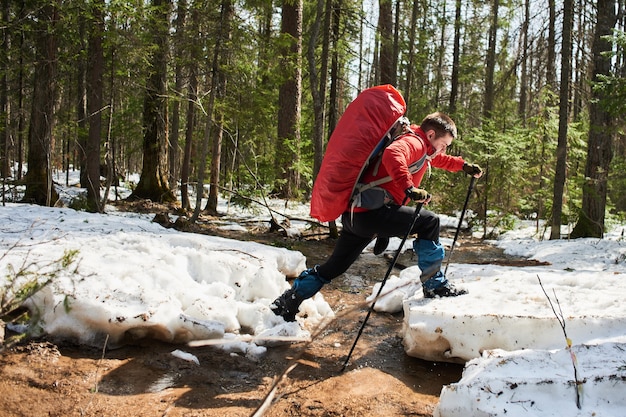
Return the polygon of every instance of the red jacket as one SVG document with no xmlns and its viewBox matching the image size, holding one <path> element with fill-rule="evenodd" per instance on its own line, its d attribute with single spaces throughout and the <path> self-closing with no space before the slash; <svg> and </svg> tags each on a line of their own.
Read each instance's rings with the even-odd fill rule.
<svg viewBox="0 0 626 417">
<path fill-rule="evenodd" d="M 432 155 L 434 150 L 421 128 L 412 126 L 415 135 L 409 133 L 398 138 L 384 150 L 381 162 L 376 174 L 368 173 L 362 182 L 367 183 L 387 176 L 391 176 L 392 181 L 379 185 L 389 192 L 397 204 L 403 204 L 406 196 L 405 191 L 412 186 L 419 187 L 423 177 L 430 163 L 432 167 L 444 169 L 453 172 L 461 171 L 464 164 L 463 158 L 459 156 L 452 156 L 445 154 L 439 154 L 432 158 L 427 157 L 426 161 L 419 171 L 411 175 L 408 168 L 410 164 L 421 159 L 425 154 Z M 364 211 L 364 209 L 355 208 L 355 211 Z"/>
</svg>

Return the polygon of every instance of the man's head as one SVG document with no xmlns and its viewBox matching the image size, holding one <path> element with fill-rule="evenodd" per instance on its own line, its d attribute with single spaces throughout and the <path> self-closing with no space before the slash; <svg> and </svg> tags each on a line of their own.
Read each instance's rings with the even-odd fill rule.
<svg viewBox="0 0 626 417">
<path fill-rule="evenodd" d="M 422 130 L 426 135 L 431 144 L 435 149 L 435 154 L 444 153 L 447 147 L 451 145 L 452 141 L 457 138 L 457 130 L 454 121 L 446 114 L 439 112 L 435 112 L 425 117 L 420 126 Z"/>
<path fill-rule="evenodd" d="M 450 134 L 453 140 L 457 138 L 457 131 L 456 126 L 453 120 L 447 115 L 443 113 L 439 112 L 435 112 L 426 116 L 423 120 L 420 126 L 424 132 L 430 130 L 434 130 L 436 133 L 436 137 L 445 136 L 446 134 Z"/>
</svg>

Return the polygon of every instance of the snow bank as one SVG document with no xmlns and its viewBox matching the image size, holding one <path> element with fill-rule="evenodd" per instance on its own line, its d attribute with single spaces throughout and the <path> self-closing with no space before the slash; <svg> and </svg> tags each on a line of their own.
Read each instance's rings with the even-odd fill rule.
<svg viewBox="0 0 626 417">
<path fill-rule="evenodd" d="M 459 382 L 444 387 L 441 393 L 440 402 L 434 413 L 434 417 L 461 417 L 540 416 L 544 417 L 623 416 L 626 410 L 626 368 L 624 360 L 625 344 L 607 343 L 600 345 L 574 345 L 571 351 L 577 360 L 577 376 L 575 380 L 572 356 L 569 350 L 542 351 L 538 350 L 508 352 L 501 350 L 485 351 L 482 357 L 468 362 Z"/>
<path fill-rule="evenodd" d="M 26 304 L 39 318 L 42 332 L 56 338 L 73 340 L 83 344 L 112 347 L 143 338 L 153 338 L 169 342 L 182 343 L 194 340 L 225 338 L 236 341 L 233 336 L 242 334 L 304 337 L 308 333 L 295 323 L 286 323 L 271 312 L 268 304 L 288 287 L 287 276 L 295 276 L 306 267 L 305 258 L 300 252 L 260 244 L 185 233 L 163 228 L 144 215 L 117 213 L 106 215 L 77 212 L 73 210 L 22 205 L 9 205 L 0 209 L 0 248 L 6 253 L 0 260 L 0 268 L 3 272 L 10 266 L 17 269 L 27 261 L 33 271 L 38 271 L 41 265 L 60 258 L 66 250 L 78 250 L 77 264 L 64 271 Z M 332 312 L 321 296 L 305 303 L 309 322 L 313 323 Z"/>
<path fill-rule="evenodd" d="M 484 351 L 497 348 L 511 351 L 521 349 L 558 349 L 564 345 L 563 333 L 550 304 L 539 283 L 538 276 L 557 310 L 559 305 L 565 318 L 568 335 L 576 344 L 595 344 L 609 341 L 626 342 L 626 305 L 622 302 L 626 289 L 626 280 L 622 273 L 604 273 L 594 274 L 588 271 L 563 272 L 547 268 L 511 268 L 492 266 L 456 265 L 449 278 L 457 285 L 468 289 L 469 294 L 454 298 L 424 299 L 420 291 L 404 301 L 405 325 L 404 345 L 408 355 L 435 361 L 446 361 L 462 363 L 481 356 Z M 455 280 L 460 274 L 466 278 Z"/>
<path fill-rule="evenodd" d="M 550 263 L 544 266 L 521 268 L 454 264 L 449 268 L 448 278 L 457 285 L 469 289 L 469 294 L 454 298 L 440 299 L 424 299 L 419 289 L 404 300 L 404 343 L 407 354 L 423 359 L 467 363 L 461 381 L 444 387 L 434 415 L 440 417 L 473 416 L 488 417 L 505 416 L 622 416 L 626 414 L 626 402 L 623 395 L 626 389 L 626 306 L 623 302 L 626 295 L 626 246 L 619 232 L 612 232 L 603 239 L 580 239 L 568 241 L 538 241 L 522 234 L 506 237 L 497 243 L 508 253 Z M 576 386 L 572 356 L 576 363 L 580 392 L 580 408 L 577 407 Z M 568 351 L 565 332 L 575 346 Z M 420 275 L 417 268 L 412 276 Z M 559 318 L 565 326 L 564 333 Z"/>
</svg>

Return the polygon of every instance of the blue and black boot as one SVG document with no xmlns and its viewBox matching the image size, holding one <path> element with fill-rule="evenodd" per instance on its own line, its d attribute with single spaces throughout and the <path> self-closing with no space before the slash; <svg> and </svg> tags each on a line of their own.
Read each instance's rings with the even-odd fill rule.
<svg viewBox="0 0 626 417">
<path fill-rule="evenodd" d="M 299 310 L 299 306 L 305 299 L 297 294 L 294 288 L 291 288 L 286 291 L 280 296 L 270 305 L 270 309 L 278 316 L 282 316 L 285 321 L 291 322 L 295 321 L 295 317 Z"/>
<path fill-rule="evenodd" d="M 418 259 L 418 265 L 421 271 L 420 279 L 422 283 L 424 298 L 447 297 L 452 297 L 467 294 L 467 290 L 454 287 L 447 279 L 441 270 L 441 266 L 445 255 L 445 251 L 443 247 L 439 242 L 422 239 L 416 239 L 413 243 L 413 247 Z"/>
<path fill-rule="evenodd" d="M 321 289 L 323 285 L 329 282 L 318 274 L 317 270 L 317 266 L 304 270 L 294 282 L 292 288 L 286 291 L 280 296 L 270 305 L 270 309 L 277 315 L 282 316 L 285 321 L 292 322 L 296 320 L 295 317 L 299 310 L 300 304 L 305 300 L 312 297 Z"/>
<path fill-rule="evenodd" d="M 452 297 L 469 293 L 466 289 L 457 288 L 446 279 L 443 272 L 439 271 L 437 274 L 422 283 L 424 298 Z"/>
</svg>

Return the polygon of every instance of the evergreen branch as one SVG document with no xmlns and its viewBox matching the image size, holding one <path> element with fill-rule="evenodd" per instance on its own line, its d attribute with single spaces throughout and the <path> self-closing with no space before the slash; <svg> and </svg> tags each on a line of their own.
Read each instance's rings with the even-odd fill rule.
<svg viewBox="0 0 626 417">
<path fill-rule="evenodd" d="M 275 219 L 267 201 L 266 195 L 264 191 L 263 192 L 263 187 L 256 174 L 250 167 L 247 162 L 245 156 L 241 152 L 239 148 L 238 144 L 234 139 L 230 132 L 224 129 L 223 131 L 225 132 L 231 141 L 234 147 L 234 151 L 239 155 L 244 166 L 249 173 L 252 177 L 257 185 L 263 199 L 263 205 L 268 209 L 271 219 L 271 224 L 274 225 L 279 226 L 278 222 Z"/>
</svg>

